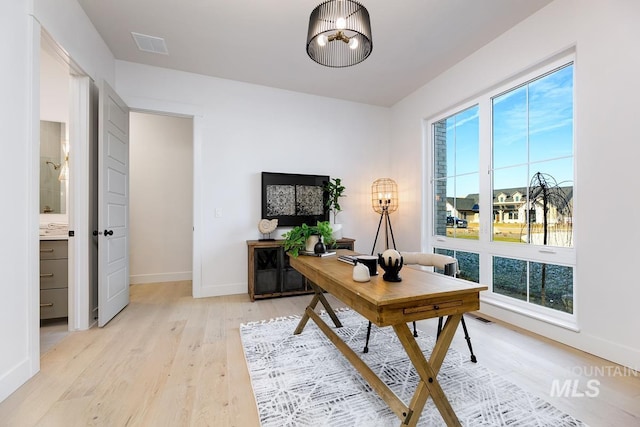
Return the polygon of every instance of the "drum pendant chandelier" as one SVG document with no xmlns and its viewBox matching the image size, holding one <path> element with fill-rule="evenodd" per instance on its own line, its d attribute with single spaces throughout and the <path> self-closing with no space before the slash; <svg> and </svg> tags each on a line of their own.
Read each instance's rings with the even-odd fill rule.
<svg viewBox="0 0 640 427">
<path fill-rule="evenodd" d="M 309 23 L 306 50 L 310 58 L 321 65 L 338 68 L 351 66 L 360 63 L 368 57 L 373 49 L 369 13 L 363 5 L 354 0 L 328 0 L 317 6 L 311 13 Z"/>
</svg>

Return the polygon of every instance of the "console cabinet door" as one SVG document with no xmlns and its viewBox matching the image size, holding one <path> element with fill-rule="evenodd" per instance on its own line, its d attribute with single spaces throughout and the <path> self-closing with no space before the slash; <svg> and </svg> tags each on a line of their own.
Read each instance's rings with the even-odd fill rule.
<svg viewBox="0 0 640 427">
<path fill-rule="evenodd" d="M 276 247 L 272 248 L 255 248 L 254 251 L 254 291 L 255 295 L 273 294 L 280 291 L 280 248 Z"/>
</svg>

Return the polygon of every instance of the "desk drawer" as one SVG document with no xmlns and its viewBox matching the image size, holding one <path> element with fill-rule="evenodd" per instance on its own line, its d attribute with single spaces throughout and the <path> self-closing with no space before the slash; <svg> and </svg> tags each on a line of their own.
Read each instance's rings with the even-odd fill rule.
<svg viewBox="0 0 640 427">
<path fill-rule="evenodd" d="M 429 311 L 433 311 L 444 310 L 449 309 L 455 307 L 459 307 L 463 305 L 463 300 L 454 300 L 452 301 L 446 301 L 439 303 L 429 305 L 414 307 L 407 308 L 403 310 L 404 314 L 410 314 Z"/>
<path fill-rule="evenodd" d="M 64 317 L 68 317 L 68 299 L 67 289 L 58 289 L 40 290 L 40 319 L 46 319 Z"/>
<path fill-rule="evenodd" d="M 379 326 L 386 326 L 400 323 L 459 314 L 471 311 L 475 311 L 479 309 L 479 293 L 469 293 L 469 294 L 431 298 L 413 301 L 409 304 L 405 303 L 384 307 L 382 310 L 375 313 L 375 324 Z M 371 318 L 363 313 L 366 317 Z"/>
<path fill-rule="evenodd" d="M 40 261 L 40 289 L 65 288 L 68 286 L 68 264 L 67 259 L 49 259 Z"/>
</svg>

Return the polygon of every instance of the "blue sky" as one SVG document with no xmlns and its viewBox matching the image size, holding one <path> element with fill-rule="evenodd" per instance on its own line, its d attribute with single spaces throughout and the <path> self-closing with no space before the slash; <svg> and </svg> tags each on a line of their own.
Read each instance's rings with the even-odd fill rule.
<svg viewBox="0 0 640 427">
<path fill-rule="evenodd" d="M 573 185 L 573 65 L 569 65 L 550 74 L 501 95 L 493 98 L 493 148 L 494 188 L 524 187 L 528 185 L 532 175 L 539 171 L 550 175 L 563 185 Z M 474 106 L 447 119 L 447 173 L 449 177 L 455 175 L 455 196 L 462 197 L 470 193 L 478 193 L 479 149 L 479 107 Z M 447 187 L 447 196 L 454 196 L 453 180 L 451 178 Z M 468 177 L 459 176 L 471 173 Z"/>
</svg>

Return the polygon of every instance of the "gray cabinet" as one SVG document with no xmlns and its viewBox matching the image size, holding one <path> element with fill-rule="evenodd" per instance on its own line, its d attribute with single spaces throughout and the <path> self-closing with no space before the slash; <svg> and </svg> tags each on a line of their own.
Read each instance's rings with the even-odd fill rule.
<svg viewBox="0 0 640 427">
<path fill-rule="evenodd" d="M 40 320 L 67 317 L 68 315 L 68 244 L 67 240 L 40 240 Z"/>
</svg>

